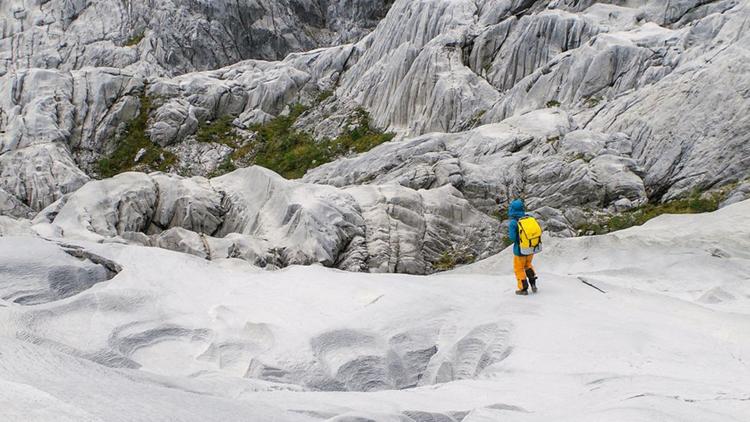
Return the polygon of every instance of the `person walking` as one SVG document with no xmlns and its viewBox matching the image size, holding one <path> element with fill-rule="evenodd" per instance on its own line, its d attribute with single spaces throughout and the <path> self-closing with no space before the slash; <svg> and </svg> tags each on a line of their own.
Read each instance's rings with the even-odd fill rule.
<svg viewBox="0 0 750 422">
<path fill-rule="evenodd" d="M 536 239 L 536 243 L 533 248 L 529 248 L 529 236 L 523 231 L 526 220 L 533 220 L 532 226 L 539 227 L 537 221 L 526 214 L 523 200 L 516 199 L 511 202 L 508 211 L 509 220 L 508 233 L 510 239 L 513 243 L 513 250 L 514 258 L 513 263 L 514 273 L 517 280 L 517 289 L 515 293 L 518 295 L 528 295 L 528 288 L 531 287 L 532 292 L 537 293 L 537 277 L 532 263 L 534 256 L 534 252 L 541 250 L 541 228 L 538 229 L 538 236 Z M 532 230 L 536 232 L 536 227 L 526 231 L 528 232 Z M 518 222 L 523 220 L 523 224 Z M 530 239 L 532 244 L 534 239 Z"/>
</svg>

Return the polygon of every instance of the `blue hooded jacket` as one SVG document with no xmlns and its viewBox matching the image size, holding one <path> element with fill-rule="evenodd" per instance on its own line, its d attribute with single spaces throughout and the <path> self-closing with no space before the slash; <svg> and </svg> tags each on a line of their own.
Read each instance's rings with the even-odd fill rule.
<svg viewBox="0 0 750 422">
<path fill-rule="evenodd" d="M 509 237 L 513 244 L 513 252 L 515 256 L 523 256 L 520 251 L 520 246 L 519 244 L 520 240 L 518 234 L 518 220 L 526 215 L 523 202 L 519 199 L 514 199 L 511 203 L 508 210 L 508 215 L 510 219 L 508 230 L 509 230 Z"/>
</svg>

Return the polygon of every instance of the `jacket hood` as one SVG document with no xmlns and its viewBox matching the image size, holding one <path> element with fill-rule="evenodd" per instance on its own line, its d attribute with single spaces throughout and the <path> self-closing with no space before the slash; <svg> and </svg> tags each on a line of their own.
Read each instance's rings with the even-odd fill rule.
<svg viewBox="0 0 750 422">
<path fill-rule="evenodd" d="M 519 199 L 514 199 L 511 203 L 509 207 L 508 212 L 509 217 L 514 218 L 519 218 L 525 216 L 525 210 L 523 202 Z"/>
</svg>

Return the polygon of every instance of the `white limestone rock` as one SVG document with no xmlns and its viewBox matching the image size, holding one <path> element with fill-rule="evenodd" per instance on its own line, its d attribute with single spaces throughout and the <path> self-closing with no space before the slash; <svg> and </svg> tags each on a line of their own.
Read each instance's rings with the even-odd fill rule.
<svg viewBox="0 0 750 422">
<path fill-rule="evenodd" d="M 190 139 L 171 146 L 166 149 L 177 157 L 178 167 L 178 173 L 187 175 L 208 177 L 218 171 L 221 164 L 231 160 L 233 149 L 229 146 L 217 143 L 210 143 L 200 142 Z"/>
<path fill-rule="evenodd" d="M 129 172 L 118 175 L 110 179 L 89 182 L 80 189 L 70 195 L 51 221 L 61 229 L 65 236 L 98 241 L 117 236 L 125 232 L 145 232 L 148 228 L 157 206 L 157 186 L 153 179 L 146 174 Z"/>
<path fill-rule="evenodd" d="M 641 178 L 642 171 L 631 157 L 632 146 L 627 136 L 620 134 L 610 135 L 575 129 L 568 114 L 555 110 L 540 110 L 496 124 L 481 126 L 471 131 L 455 134 L 430 134 L 408 140 L 390 142 L 365 153 L 331 163 L 309 171 L 305 176 L 305 181 L 343 186 L 362 184 L 381 184 L 394 182 L 414 189 L 432 189 L 450 184 L 460 191 L 476 207 L 488 213 L 495 209 L 494 198 L 499 197 L 506 201 L 522 195 L 531 209 L 547 206 L 563 210 L 570 206 L 585 207 L 607 207 L 623 197 L 637 204 L 646 201 L 645 187 Z M 556 225 L 561 233 L 570 233 L 568 225 Z"/>
<path fill-rule="evenodd" d="M 222 218 L 225 212 L 222 206 L 222 195 L 213 190 L 207 179 L 198 177 L 188 179 L 173 175 L 161 173 L 150 174 L 151 179 L 155 182 L 158 195 L 156 207 L 153 215 L 150 219 L 151 225 L 157 227 L 150 227 L 149 231 L 165 230 L 173 227 L 177 227 L 199 233 L 214 234 L 222 223 Z"/>
<path fill-rule="evenodd" d="M 595 130 L 621 131 L 630 135 L 634 149 L 634 157 L 646 170 L 644 181 L 656 197 L 670 199 L 686 194 L 696 188 L 709 188 L 723 182 L 742 180 L 750 175 L 750 167 L 747 163 L 750 152 L 749 132 L 750 122 L 750 103 L 746 94 L 750 88 L 747 45 L 750 37 L 739 19 L 750 17 L 750 10 L 745 3 L 724 15 L 712 15 L 691 26 L 683 39 L 684 45 L 688 48 L 679 64 L 670 75 L 653 84 L 641 88 L 619 98 L 595 115 L 586 127 Z"/>
<path fill-rule="evenodd" d="M 87 254 L 83 249 L 61 247 L 43 239 L 28 237 L 5 237 L 0 248 L 0 255 L 4 258 L 0 268 L 0 277 L 3 281 L 0 285 L 0 299 L 22 305 L 33 305 L 51 302 L 69 297 L 88 289 L 95 284 L 110 279 L 119 271 L 114 263 L 109 262 L 105 259 Z"/>
<path fill-rule="evenodd" d="M 238 233 L 266 240 L 283 250 L 285 262 L 307 264 L 318 262 L 328 266 L 335 266 L 339 256 L 354 239 L 364 236 L 364 222 L 357 209 L 355 200 L 332 187 L 305 184 L 286 180 L 269 170 L 255 166 L 235 171 L 210 181 L 214 189 L 223 193 L 226 215 L 217 236 L 221 237 L 231 233 Z"/>
<path fill-rule="evenodd" d="M 434 190 L 416 190 L 395 184 L 380 186 L 357 186 L 344 189 L 286 180 L 267 169 L 251 166 L 211 180 L 199 177 L 187 178 L 160 173 L 125 173 L 110 179 L 94 181 L 51 205 L 35 218 L 35 227 L 49 234 L 69 238 L 148 245 L 189 253 L 207 259 L 241 258 L 259 267 L 274 268 L 297 264 L 319 264 L 353 271 L 394 272 L 426 274 L 436 271 L 436 263 L 447 253 L 460 249 L 474 260 L 499 251 L 498 222 L 473 208 L 458 190 L 449 185 Z"/>
<path fill-rule="evenodd" d="M 88 181 L 89 177 L 79 169 L 71 157 L 66 147 L 58 143 L 49 143 L 29 146 L 21 149 L 10 151 L 0 155 L 0 187 L 31 210 L 38 211 L 53 203 L 62 196 L 78 189 Z M 17 202 L 11 199 L 11 204 Z M 19 209 L 17 205 L 11 208 Z"/>
<path fill-rule="evenodd" d="M 392 1 L 386 0 L 329 1 L 323 4 L 310 0 L 259 0 L 248 3 L 239 3 L 229 0 L 198 3 L 187 0 L 160 0 L 148 3 L 136 2 L 124 4 L 116 0 L 103 0 L 91 3 L 62 0 L 44 0 L 41 6 L 7 1 L 0 5 L 0 26 L 3 30 L 0 52 L 8 55 L 7 60 L 0 61 L 0 74 L 33 67 L 53 69 L 74 70 L 89 66 L 126 68 L 147 74 L 172 75 L 227 66 L 246 59 L 280 60 L 290 53 L 355 41 L 369 32 L 386 13 Z"/>
<path fill-rule="evenodd" d="M 36 236 L 36 232 L 32 229 L 32 225 L 30 221 L 25 219 L 18 219 L 4 215 L 0 215 L 0 237 L 5 236 Z"/>
<path fill-rule="evenodd" d="M 0 187 L 0 215 L 21 218 L 30 218 L 34 215 L 34 211 L 27 206 L 16 197 Z"/>
<path fill-rule="evenodd" d="M 730 205 L 741 202 L 747 199 L 750 199 L 750 182 L 747 182 L 740 184 L 736 187 L 727 195 L 726 199 L 722 201 L 719 205 L 720 209 Z"/>
</svg>

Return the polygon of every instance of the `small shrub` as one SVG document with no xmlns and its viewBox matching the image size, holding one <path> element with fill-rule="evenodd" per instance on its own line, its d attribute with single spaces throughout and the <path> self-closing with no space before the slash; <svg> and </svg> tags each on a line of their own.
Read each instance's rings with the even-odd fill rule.
<svg viewBox="0 0 750 422">
<path fill-rule="evenodd" d="M 719 204 L 723 198 L 721 194 L 715 194 L 704 197 L 696 193 L 688 198 L 676 200 L 664 203 L 651 204 L 647 204 L 637 209 L 629 211 L 613 216 L 606 220 L 601 222 L 590 222 L 577 228 L 579 233 L 584 235 L 595 234 L 602 234 L 625 229 L 635 226 L 639 226 L 654 218 L 664 214 L 690 214 L 710 212 L 717 210 Z"/>
<path fill-rule="evenodd" d="M 230 115 L 225 115 L 212 122 L 201 125 L 196 132 L 196 140 L 200 142 L 209 143 L 219 143 L 233 148 L 237 148 L 241 140 L 237 134 L 232 124 L 234 117 Z"/>
<path fill-rule="evenodd" d="M 559 107 L 561 104 L 559 101 L 555 100 L 551 100 L 546 103 L 546 107 L 549 108 Z"/>
<path fill-rule="evenodd" d="M 439 259 L 433 264 L 433 268 L 437 271 L 445 271 L 453 269 L 459 265 L 464 265 L 472 263 L 477 259 L 472 252 L 465 246 L 461 246 L 459 247 L 454 247 L 442 253 Z"/>
<path fill-rule="evenodd" d="M 320 93 L 316 99 L 316 103 L 320 104 L 326 100 L 334 95 L 334 91 L 332 90 L 326 90 L 321 92 Z"/>
<path fill-rule="evenodd" d="M 455 268 L 456 264 L 455 258 L 448 252 L 446 250 L 441 256 L 438 261 L 434 265 L 434 269 L 437 271 L 446 271 Z"/>
<path fill-rule="evenodd" d="M 113 153 L 98 162 L 100 177 L 111 177 L 117 174 L 128 171 L 167 171 L 176 163 L 176 156 L 151 141 L 147 133 L 148 117 L 152 107 L 151 99 L 143 93 L 140 98 L 140 107 L 139 114 L 132 120 L 127 123 L 122 133 L 117 140 L 117 145 Z M 141 150 L 145 150 L 136 163 L 135 159 Z"/>
<path fill-rule="evenodd" d="M 597 97 L 589 97 L 584 101 L 584 105 L 589 108 L 593 108 L 599 105 L 601 101 L 601 98 Z"/>
<path fill-rule="evenodd" d="M 253 141 L 236 150 L 233 154 L 233 159 L 254 163 L 273 170 L 285 177 L 292 179 L 302 177 L 306 171 L 345 155 L 355 152 L 363 152 L 392 139 L 394 135 L 377 130 L 373 127 L 368 113 L 362 109 L 356 109 L 349 119 L 346 129 L 336 139 L 315 140 L 310 134 L 293 128 L 294 123 L 308 109 L 301 105 L 294 105 L 287 116 L 279 116 L 264 124 L 251 127 L 258 134 Z"/>
<path fill-rule="evenodd" d="M 484 115 L 486 114 L 487 110 L 480 110 L 469 120 L 468 125 L 469 128 L 473 128 L 479 125 Z"/>
<path fill-rule="evenodd" d="M 138 45 L 145 37 L 145 31 L 135 34 L 130 38 L 124 42 L 123 46 L 128 47 L 132 47 Z"/>
<path fill-rule="evenodd" d="M 217 168 L 207 175 L 207 178 L 211 178 L 218 177 L 231 172 L 237 169 L 237 167 L 232 160 L 231 157 L 227 157 L 226 159 L 221 162 Z"/>
<path fill-rule="evenodd" d="M 513 243 L 513 242 L 508 235 L 504 235 L 502 239 L 502 242 L 503 248 L 506 248 L 512 245 Z"/>
</svg>

